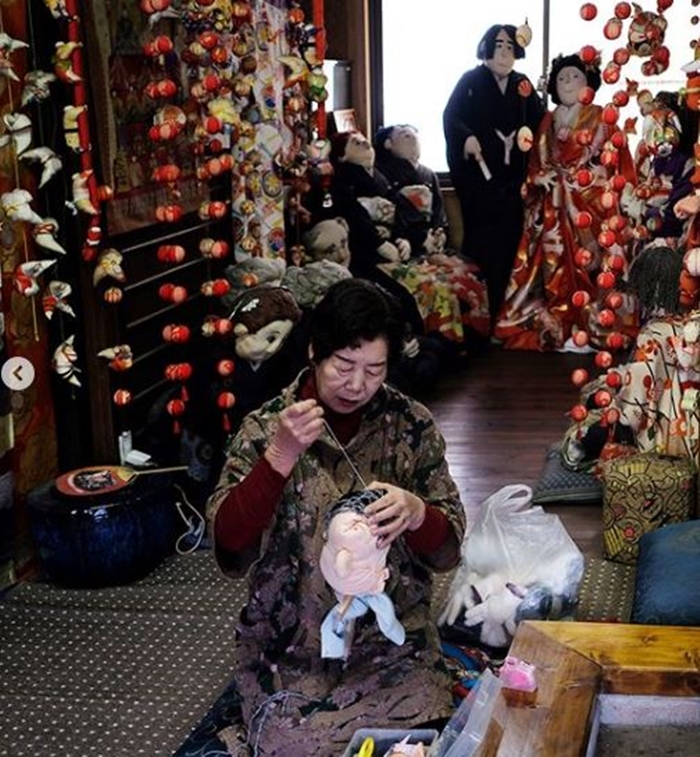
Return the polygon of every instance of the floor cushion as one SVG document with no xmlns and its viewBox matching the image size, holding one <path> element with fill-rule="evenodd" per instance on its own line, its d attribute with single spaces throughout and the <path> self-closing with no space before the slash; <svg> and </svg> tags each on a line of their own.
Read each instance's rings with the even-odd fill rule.
<svg viewBox="0 0 700 757">
<path fill-rule="evenodd" d="M 576 471 L 564 466 L 559 446 L 555 445 L 548 450 L 544 466 L 539 479 L 533 489 L 532 503 L 540 505 L 550 503 L 599 503 L 602 499 L 602 485 L 599 479 L 592 473 L 588 471 Z"/>
<path fill-rule="evenodd" d="M 637 560 L 639 540 L 644 534 L 669 524 L 686 521 L 695 516 L 696 502 L 696 471 L 694 462 L 686 457 L 681 458 L 664 456 L 651 453 L 642 453 L 606 461 L 602 464 L 603 494 L 603 556 L 608 559 L 630 564 Z"/>
<path fill-rule="evenodd" d="M 632 622 L 648 624 L 700 626 L 700 581 L 696 580 L 700 572 L 700 520 L 692 520 L 686 522 L 667 525 L 655 531 L 646 534 L 640 538 L 632 616 Z"/>
</svg>

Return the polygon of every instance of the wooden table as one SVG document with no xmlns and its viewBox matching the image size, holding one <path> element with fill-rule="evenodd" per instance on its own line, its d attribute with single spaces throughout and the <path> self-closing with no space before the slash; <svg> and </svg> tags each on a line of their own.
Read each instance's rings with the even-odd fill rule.
<svg viewBox="0 0 700 757">
<path fill-rule="evenodd" d="M 478 757 L 582 757 L 586 754 L 597 695 L 603 694 L 650 695 L 677 697 L 700 696 L 700 628 L 644 625 L 566 622 L 525 621 L 519 625 L 510 650 L 511 655 L 535 665 L 538 686 L 536 702 L 529 706 L 508 705 L 502 695 L 497 702 L 486 735 L 478 752 Z"/>
</svg>

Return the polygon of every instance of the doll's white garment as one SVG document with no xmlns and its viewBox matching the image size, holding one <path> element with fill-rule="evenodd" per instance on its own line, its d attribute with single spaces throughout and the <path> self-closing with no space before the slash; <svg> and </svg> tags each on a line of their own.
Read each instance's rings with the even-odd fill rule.
<svg viewBox="0 0 700 757">
<path fill-rule="evenodd" d="M 402 645 L 405 640 L 405 630 L 396 617 L 393 604 L 386 593 L 355 596 L 340 620 L 339 615 L 342 603 L 338 603 L 326 616 L 321 626 L 322 658 L 345 658 L 352 642 L 351 636 L 354 625 L 353 620 L 363 615 L 370 609 L 374 612 L 380 630 L 389 640 L 398 645 Z"/>
</svg>

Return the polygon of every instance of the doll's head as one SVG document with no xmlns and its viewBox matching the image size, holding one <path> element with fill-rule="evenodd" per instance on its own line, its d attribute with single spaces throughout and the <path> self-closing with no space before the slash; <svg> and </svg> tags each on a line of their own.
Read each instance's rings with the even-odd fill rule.
<svg viewBox="0 0 700 757">
<path fill-rule="evenodd" d="M 405 124 L 384 127 L 377 132 L 374 142 L 377 161 L 381 162 L 387 155 L 407 160 L 416 165 L 420 158 L 420 144 L 418 130 L 413 126 Z"/>
<path fill-rule="evenodd" d="M 317 223 L 303 235 L 302 240 L 308 259 L 312 261 L 329 260 L 347 267 L 350 263 L 351 255 L 348 242 L 349 228 L 346 220 L 340 216 L 335 218 L 325 219 Z"/>
<path fill-rule="evenodd" d="M 279 351 L 295 325 L 301 319 L 301 312 L 291 293 L 282 287 L 257 286 L 244 291 L 235 301 L 229 318 L 233 324 L 233 332 L 235 339 L 235 351 L 237 356 L 252 363 L 260 363 L 270 358 Z"/>
<path fill-rule="evenodd" d="M 338 132 L 331 137 L 331 149 L 330 156 L 333 164 L 348 163 L 359 165 L 369 171 L 373 169 L 375 162 L 375 150 L 365 135 L 358 131 L 351 132 Z"/>
<path fill-rule="evenodd" d="M 389 572 L 386 566 L 386 557 L 389 549 L 388 545 L 379 549 L 377 545 L 377 537 L 371 533 L 368 519 L 364 513 L 365 507 L 385 494 L 384 490 L 365 490 L 348 495 L 340 500 L 331 508 L 326 517 L 325 538 L 319 561 L 319 566 L 325 579 L 338 596 L 360 596 L 366 594 L 378 594 L 383 592 Z"/>
<path fill-rule="evenodd" d="M 525 51 L 523 46 L 519 44 L 516 38 L 516 27 L 512 25 L 494 25 L 489 28 L 480 41 L 477 48 L 477 58 L 483 61 L 492 72 L 498 76 L 507 76 L 513 68 L 516 59 L 521 59 L 525 57 Z"/>
<path fill-rule="evenodd" d="M 679 146 L 681 137 L 681 127 L 677 114 L 669 108 L 663 107 L 655 107 L 646 118 L 643 137 L 647 150 L 651 155 L 665 157 L 669 155 Z"/>
<path fill-rule="evenodd" d="M 641 251 L 631 266 L 627 285 L 630 292 L 636 295 L 643 311 L 647 314 L 661 313 L 668 314 L 682 313 L 683 307 L 680 296 L 681 278 L 684 269 L 682 252 L 664 245 L 652 243 Z"/>
<path fill-rule="evenodd" d="M 601 76 L 599 67 L 595 64 L 585 64 L 577 54 L 564 56 L 560 55 L 553 60 L 547 84 L 547 91 L 555 104 L 573 105 L 577 100 L 578 94 L 581 88 L 587 86 L 596 92 L 599 88 L 601 83 Z"/>
</svg>

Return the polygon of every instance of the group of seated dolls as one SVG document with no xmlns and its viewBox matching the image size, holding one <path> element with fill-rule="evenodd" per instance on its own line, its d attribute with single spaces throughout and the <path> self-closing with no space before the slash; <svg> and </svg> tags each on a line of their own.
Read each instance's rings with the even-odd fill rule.
<svg viewBox="0 0 700 757">
<path fill-rule="evenodd" d="M 315 184 L 305 199 L 308 216 L 302 238 L 306 260 L 316 261 L 329 258 L 346 266 L 352 275 L 376 281 L 399 299 L 408 325 L 415 336 L 430 336 L 455 354 L 466 353 L 470 344 L 488 338 L 489 322 L 487 295 L 476 265 L 453 253 L 448 246 L 447 220 L 443 198 L 436 173 L 420 162 L 420 143 L 417 129 L 408 125 L 396 125 L 379 129 L 372 144 L 360 131 L 335 133 L 330 139 L 330 182 Z"/>
</svg>

